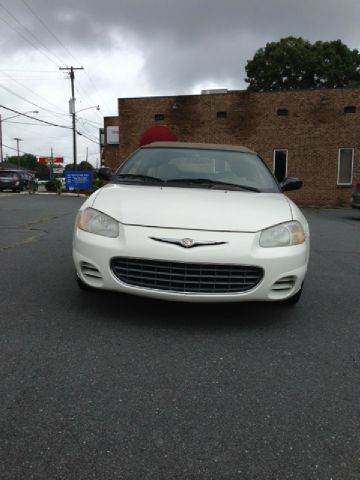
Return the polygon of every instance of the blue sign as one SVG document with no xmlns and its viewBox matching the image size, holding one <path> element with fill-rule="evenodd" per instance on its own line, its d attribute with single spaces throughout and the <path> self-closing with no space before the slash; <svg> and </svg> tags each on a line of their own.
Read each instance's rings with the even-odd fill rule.
<svg viewBox="0 0 360 480">
<path fill-rule="evenodd" d="M 66 190 L 87 190 L 92 188 L 93 175 L 93 171 L 74 171 L 64 170 L 65 180 L 65 186 Z"/>
</svg>

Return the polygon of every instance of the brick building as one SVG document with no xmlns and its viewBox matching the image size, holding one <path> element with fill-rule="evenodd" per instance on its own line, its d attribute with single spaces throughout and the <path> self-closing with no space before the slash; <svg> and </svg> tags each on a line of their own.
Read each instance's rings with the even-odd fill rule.
<svg viewBox="0 0 360 480">
<path fill-rule="evenodd" d="M 175 132 L 179 141 L 225 143 L 246 146 L 258 152 L 280 179 L 285 175 L 300 177 L 304 183 L 303 189 L 289 194 L 299 205 L 336 206 L 349 205 L 351 193 L 356 183 L 360 183 L 360 88 L 307 90 L 262 93 L 243 91 L 210 92 L 199 95 L 134 98 L 118 98 L 119 116 L 106 119 L 105 126 L 110 124 L 119 126 L 119 141 L 117 145 L 104 145 L 104 163 L 115 169 L 137 148 L 143 132 L 155 125 L 165 125 Z"/>
</svg>

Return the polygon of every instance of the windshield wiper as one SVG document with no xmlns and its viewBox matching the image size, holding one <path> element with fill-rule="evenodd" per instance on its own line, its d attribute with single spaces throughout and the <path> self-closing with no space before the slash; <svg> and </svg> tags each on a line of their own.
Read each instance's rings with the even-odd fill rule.
<svg viewBox="0 0 360 480">
<path fill-rule="evenodd" d="M 160 178 L 150 176 L 146 175 L 136 174 L 121 174 L 116 175 L 115 179 L 125 179 L 142 181 L 147 182 L 157 182 L 164 183 L 164 180 Z"/>
<path fill-rule="evenodd" d="M 176 178 L 170 179 L 165 182 L 168 183 L 179 183 L 201 185 L 208 186 L 208 188 L 224 187 L 228 187 L 236 189 L 247 190 L 256 192 L 260 192 L 260 190 L 254 187 L 226 182 L 204 178 Z"/>
</svg>

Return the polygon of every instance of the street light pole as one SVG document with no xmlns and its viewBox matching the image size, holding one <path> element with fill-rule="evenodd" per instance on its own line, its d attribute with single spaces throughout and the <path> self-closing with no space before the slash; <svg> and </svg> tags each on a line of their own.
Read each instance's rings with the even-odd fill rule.
<svg viewBox="0 0 360 480">
<path fill-rule="evenodd" d="M 80 110 L 76 111 L 76 115 L 77 114 L 85 110 L 91 109 L 94 108 L 98 111 L 100 111 L 100 106 L 98 105 L 94 105 L 96 106 L 92 106 L 84 108 Z"/>
<path fill-rule="evenodd" d="M 20 168 L 20 159 L 19 142 L 24 140 L 20 139 L 21 138 L 14 138 L 15 141 L 16 139 L 17 145 L 17 154 L 18 168 Z"/>
</svg>

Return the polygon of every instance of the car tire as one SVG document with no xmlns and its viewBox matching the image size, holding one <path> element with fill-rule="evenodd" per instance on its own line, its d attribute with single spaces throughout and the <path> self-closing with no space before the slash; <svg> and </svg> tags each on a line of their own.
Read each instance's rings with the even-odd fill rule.
<svg viewBox="0 0 360 480">
<path fill-rule="evenodd" d="M 289 306 L 294 306 L 297 304 L 301 297 L 303 289 L 303 285 L 305 284 L 302 284 L 301 287 L 298 292 L 294 295 L 280 302 L 284 305 Z"/>
</svg>

